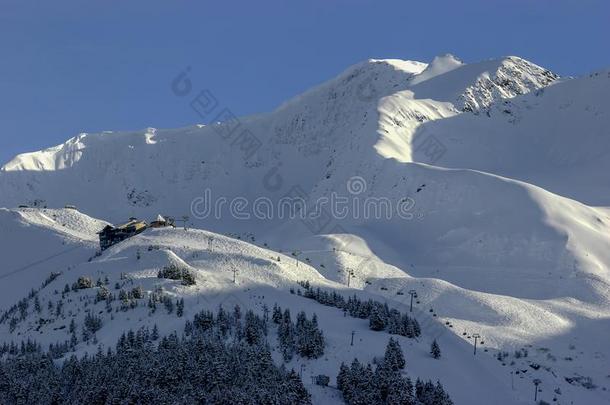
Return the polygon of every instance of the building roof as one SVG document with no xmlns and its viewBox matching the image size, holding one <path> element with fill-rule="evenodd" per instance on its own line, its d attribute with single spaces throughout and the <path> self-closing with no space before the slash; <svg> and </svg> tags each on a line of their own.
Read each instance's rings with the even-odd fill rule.
<svg viewBox="0 0 610 405">
<path fill-rule="evenodd" d="M 108 225 L 103 228 L 98 234 L 103 233 L 114 230 L 124 230 L 131 227 L 138 227 L 138 225 L 143 225 L 147 224 L 143 221 L 137 220 L 130 220 L 130 221 L 116 226 Z"/>
</svg>

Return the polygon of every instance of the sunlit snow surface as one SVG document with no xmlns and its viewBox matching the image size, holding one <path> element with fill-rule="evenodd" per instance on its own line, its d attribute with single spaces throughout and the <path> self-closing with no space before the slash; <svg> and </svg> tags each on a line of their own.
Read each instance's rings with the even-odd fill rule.
<svg viewBox="0 0 610 405">
<path fill-rule="evenodd" d="M 0 209 L 0 250 L 5 264 L 0 269 L 0 309 L 4 311 L 35 288 L 54 270 L 63 274 L 40 293 L 43 301 L 59 299 L 55 293 L 82 275 L 111 278 L 111 287 L 125 273 L 129 282 L 151 292 L 158 284 L 177 297 L 185 297 L 187 318 L 203 307 L 238 304 L 260 310 L 264 302 L 317 313 L 329 343 L 324 358 L 307 362 L 304 380 L 318 404 L 340 401 L 337 391 L 310 386 L 309 374 L 329 374 L 333 383 L 341 361 L 370 360 L 382 354 L 389 335 L 368 330 L 366 321 L 343 317 L 342 312 L 289 293 L 299 279 L 318 286 L 381 299 L 402 310 L 408 309 L 410 288 L 418 291 L 417 315 L 424 327 L 420 341 L 401 339 L 410 376 L 440 379 L 456 404 L 531 403 L 534 377 L 542 380 L 539 398 L 564 404 L 608 403 L 610 308 L 610 200 L 609 73 L 605 71 L 574 79 L 559 79 L 547 70 L 516 57 L 466 64 L 447 54 L 428 64 L 395 60 L 373 60 L 351 67 L 341 75 L 283 104 L 274 112 L 239 120 L 263 145 L 249 157 L 226 136 L 226 125 L 211 124 L 168 130 L 82 134 L 53 149 L 18 156 L 0 170 L 0 205 L 10 209 Z M 297 219 L 243 220 L 224 213 L 220 218 L 195 218 L 190 203 L 210 189 L 215 197 L 278 200 L 297 188 L 312 202 L 333 192 L 352 198 L 346 186 L 355 175 L 366 181 L 359 198 L 413 199 L 412 218 L 368 219 L 352 215 L 313 229 Z M 108 222 L 116 223 L 133 216 L 151 220 L 158 215 L 191 216 L 189 228 L 149 230 L 95 257 L 97 233 Z M 98 341 L 109 346 L 124 329 L 157 323 L 163 333 L 182 329 L 184 319 L 158 311 L 152 318 L 145 307 L 106 316 Z M 37 329 L 33 314 L 10 335 L 7 325 L 0 325 L 0 338 L 9 341 L 31 337 L 47 344 L 66 339 L 60 320 Z M 157 278 L 157 270 L 171 262 L 190 267 L 197 276 L 198 286 L 188 287 Z M 507 357 L 504 364 L 494 358 L 498 349 L 510 352 L 527 346 L 528 358 Z M 472 356 L 471 333 L 480 333 L 489 351 Z M 428 357 L 429 343 L 436 336 L 444 353 L 440 361 Z M 74 203 L 78 209 L 13 208 L 38 201 L 52 208 Z M 85 313 L 79 300 L 65 304 L 80 323 Z M 587 389 L 564 378 L 591 377 L 597 388 Z M 80 344 L 78 352 L 95 351 L 97 347 Z M 349 346 L 350 331 L 356 330 L 356 346 Z M 347 289 L 347 269 L 355 271 Z M 514 375 L 511 389 L 511 371 L 528 370 Z"/>
</svg>

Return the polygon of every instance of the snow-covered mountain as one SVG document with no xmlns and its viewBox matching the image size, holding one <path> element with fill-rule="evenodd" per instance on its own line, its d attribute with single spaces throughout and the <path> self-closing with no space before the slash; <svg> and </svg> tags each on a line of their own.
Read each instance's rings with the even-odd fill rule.
<svg viewBox="0 0 610 405">
<path fill-rule="evenodd" d="M 124 273 L 151 292 L 158 283 L 155 271 L 171 262 L 190 267 L 202 286 L 194 290 L 171 284 L 165 285 L 172 296 L 186 297 L 192 311 L 230 299 L 255 307 L 276 301 L 310 309 L 312 304 L 287 292 L 300 280 L 349 293 L 346 283 L 368 295 L 405 308 L 405 291 L 416 288 L 424 317 L 441 329 L 448 354 L 441 365 L 431 363 L 425 352 L 432 334 L 424 330 L 423 342 L 410 342 L 414 369 L 429 379 L 439 375 L 457 403 L 517 403 L 530 398 L 532 377 L 542 378 L 547 401 L 601 403 L 607 400 L 607 348 L 603 333 L 610 325 L 610 189 L 605 175 L 610 167 L 610 106 L 605 96 L 610 92 L 610 73 L 606 71 L 579 78 L 561 78 L 545 69 L 515 56 L 467 65 L 451 55 L 436 57 L 430 64 L 398 60 L 372 60 L 353 66 L 335 78 L 287 102 L 271 113 L 226 121 L 226 111 L 192 102 L 196 92 L 183 99 L 212 122 L 181 129 L 81 134 L 54 148 L 18 156 L 0 169 L 0 206 L 15 207 L 21 204 L 54 207 L 73 204 L 89 216 L 116 223 L 129 217 L 154 218 L 158 213 L 178 217 L 190 215 L 190 226 L 204 230 L 150 230 L 93 258 L 96 233 L 106 224 L 70 209 L 21 208 L 0 210 L 2 252 L 9 264 L 3 276 L 1 309 L 9 306 L 48 276 L 36 262 L 63 271 L 60 282 L 72 284 L 79 275 L 120 279 Z M 321 306 L 314 308 L 330 338 L 333 361 L 309 363 L 313 371 L 336 375 L 337 362 L 351 360 L 356 353 L 341 347 L 346 329 L 358 329 L 368 350 L 356 354 L 370 360 L 382 352 L 379 336 Z M 325 209 L 318 219 L 281 218 L 276 211 L 264 218 L 252 211 L 256 199 L 266 199 L 277 209 L 283 197 L 299 195 L 312 206 L 327 198 L 345 198 L 351 205 L 347 216 Z M 531 356 L 505 365 L 482 356 L 473 361 L 468 347 L 471 333 L 481 333 L 491 352 L 529 347 Z M 128 313 L 98 338 L 109 345 L 128 324 L 153 321 Z M 392 216 L 362 215 L 366 201 L 383 210 L 381 199 L 392 205 Z M 469 384 L 457 363 L 482 382 L 476 397 L 459 387 Z M 236 197 L 246 202 L 249 219 L 232 214 L 227 207 Z M 224 198 L 219 215 L 206 215 L 204 208 Z M 22 336 L 38 336 L 31 323 L 18 328 Z M 178 327 L 179 319 L 160 320 L 166 332 Z M 531 370 L 520 375 L 512 392 L 510 371 Z M 589 376 L 599 388 L 589 390 L 578 384 Z M 47 328 L 44 336 L 52 343 L 62 332 Z M 53 266 L 42 260 L 65 250 Z M 234 268 L 239 268 L 240 284 L 230 282 Z M 333 396 L 321 390 L 314 397 L 331 401 Z M 438 315 L 434 320 L 425 312 L 432 307 Z M 527 362 L 541 364 L 536 371 Z M 212 236 L 214 248 L 206 248 Z"/>
</svg>

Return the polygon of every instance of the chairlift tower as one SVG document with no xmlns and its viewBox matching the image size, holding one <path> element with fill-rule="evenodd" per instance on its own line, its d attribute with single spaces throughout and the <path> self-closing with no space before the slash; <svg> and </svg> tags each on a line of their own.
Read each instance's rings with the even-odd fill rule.
<svg viewBox="0 0 610 405">
<path fill-rule="evenodd" d="M 533 380 L 533 382 L 535 386 L 535 393 L 534 402 L 538 401 L 537 400 L 538 387 L 541 383 L 542 382 L 541 380 L 536 378 L 536 379 Z"/>
<path fill-rule="evenodd" d="M 183 222 L 183 226 L 185 231 L 189 230 L 188 229 L 188 226 L 189 216 L 185 215 L 181 217 L 183 218 L 181 219 L 175 219 L 175 222 Z"/>
<path fill-rule="evenodd" d="M 417 295 L 417 294 L 416 290 L 412 289 L 408 292 L 411 298 L 410 299 L 410 312 L 414 311 L 413 310 L 413 300 Z"/>
<path fill-rule="evenodd" d="M 236 284 L 236 275 L 238 271 L 237 267 L 233 265 L 231 265 L 231 269 L 233 273 L 233 283 Z"/>
<path fill-rule="evenodd" d="M 472 336 L 474 339 L 474 355 L 476 355 L 477 347 L 477 342 L 479 338 L 480 340 L 480 334 L 476 333 L 473 333 Z"/>
<path fill-rule="evenodd" d="M 298 256 L 302 254 L 304 252 L 300 251 L 296 251 L 292 253 L 295 258 L 296 262 L 296 267 L 298 267 L 299 261 Z"/>
<path fill-rule="evenodd" d="M 348 274 L 348 281 L 347 286 L 350 287 L 351 279 L 353 277 L 355 277 L 354 270 L 350 268 L 346 268 L 346 270 Z"/>
</svg>

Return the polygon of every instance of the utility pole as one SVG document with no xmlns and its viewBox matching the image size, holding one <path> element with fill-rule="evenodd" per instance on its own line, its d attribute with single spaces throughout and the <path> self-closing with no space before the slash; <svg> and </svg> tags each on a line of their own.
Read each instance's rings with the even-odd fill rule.
<svg viewBox="0 0 610 405">
<path fill-rule="evenodd" d="M 353 346 L 354 344 L 354 339 L 355 331 L 352 331 L 351 334 L 351 344 L 349 345 Z"/>
<path fill-rule="evenodd" d="M 417 294 L 416 290 L 412 289 L 407 293 L 409 293 L 411 298 L 410 301 L 410 312 L 412 312 L 413 306 L 413 298 L 418 295 Z"/>
<path fill-rule="evenodd" d="M 474 355 L 476 355 L 477 343 L 477 342 L 480 337 L 481 336 L 477 333 L 475 333 L 471 335 L 474 339 Z"/>
<path fill-rule="evenodd" d="M 536 403 L 537 399 L 538 387 L 540 385 L 541 381 L 540 379 L 534 379 L 533 382 L 535 386 L 535 395 L 534 400 Z"/>
</svg>

